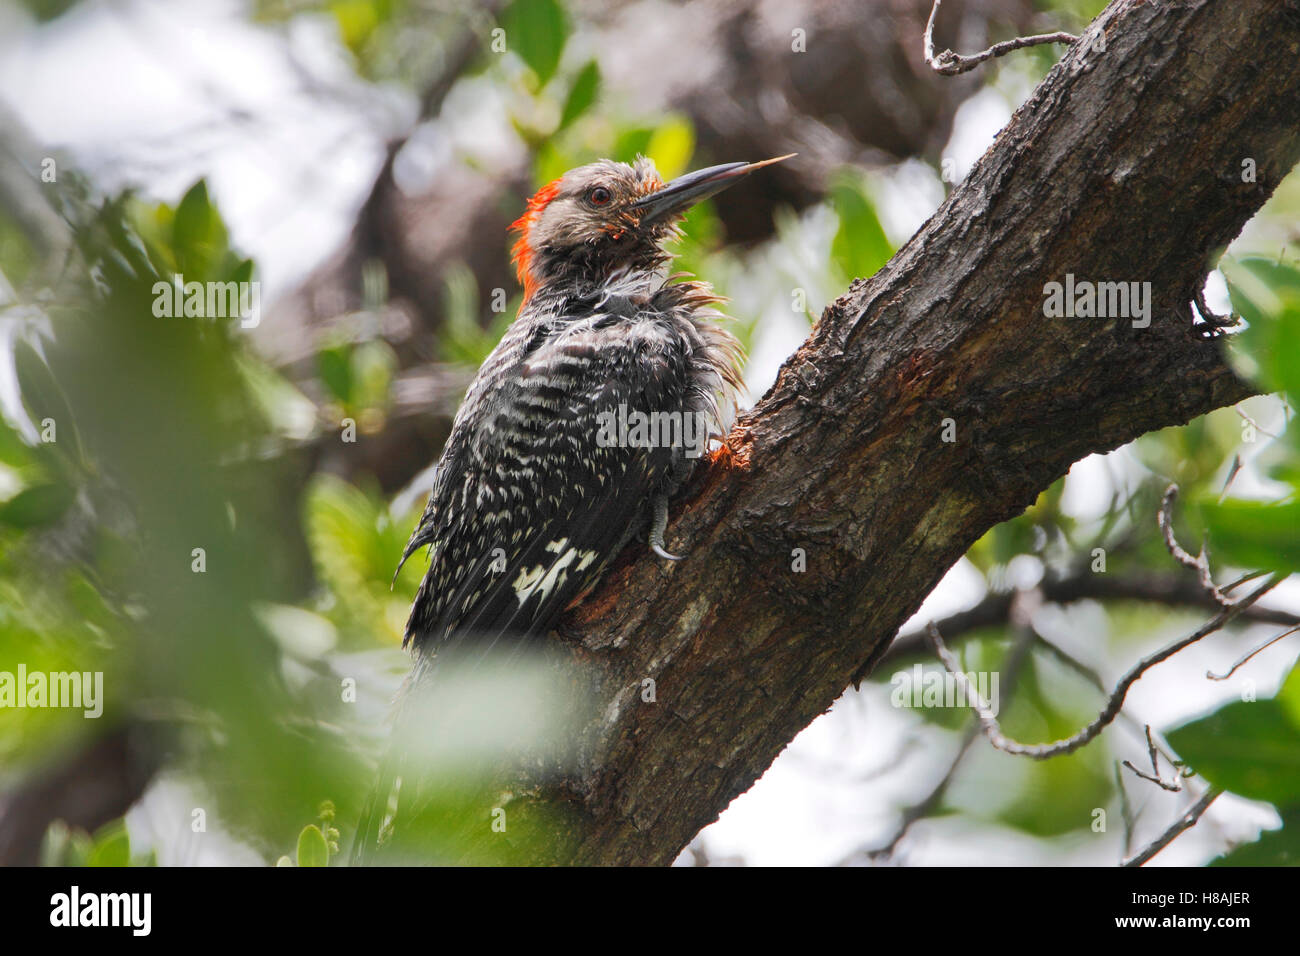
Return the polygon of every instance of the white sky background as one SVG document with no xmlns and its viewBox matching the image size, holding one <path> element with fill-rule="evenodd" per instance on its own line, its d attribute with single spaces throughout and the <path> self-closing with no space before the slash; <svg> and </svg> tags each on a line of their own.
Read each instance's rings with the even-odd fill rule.
<svg viewBox="0 0 1300 956">
<path fill-rule="evenodd" d="M 152 198 L 173 202 L 202 174 L 231 230 L 233 244 L 256 259 L 267 302 L 273 302 L 344 241 L 383 157 L 383 140 L 407 128 L 415 114 L 413 98 L 403 90 L 377 90 L 357 80 L 336 42 L 332 19 L 298 17 L 286 31 L 250 25 L 232 0 L 88 0 L 64 18 L 37 31 L 0 0 L 0 94 L 35 135 L 107 188 L 131 185 Z M 701 838 L 713 860 L 737 857 L 754 864 L 825 864 L 884 839 L 895 826 L 896 807 L 922 796 L 946 766 L 934 754 L 951 752 L 957 738 L 889 705 L 889 686 L 863 686 L 806 729 L 750 791 L 738 799 Z M 1117 860 L 1120 827 L 1116 821 L 1107 837 L 1041 841 L 954 816 L 916 826 L 902 857 L 912 863 L 1025 863 L 1061 861 L 1108 865 Z M 1206 669 L 1221 670 L 1267 633 L 1255 629 L 1246 636 L 1206 641 L 1149 672 L 1130 694 L 1128 711 L 1163 728 L 1237 694 L 1236 687 L 1203 680 Z M 996 88 L 984 88 L 960 108 L 947 155 L 963 177 L 1029 91 L 1030 82 L 1005 69 Z M 889 237 L 901 245 L 943 199 L 943 186 L 929 166 L 911 161 L 875 175 L 875 196 Z M 249 861 L 247 850 L 225 840 L 204 849 L 164 837 L 181 824 L 184 786 L 171 780 L 155 788 L 130 820 L 136 838 L 163 837 L 164 864 Z M 1246 839 L 1276 818 L 1270 810 L 1226 797 L 1220 799 L 1203 823 L 1155 859 L 1156 864 L 1197 864 L 1219 851 L 1227 839 Z M 1065 509 L 1077 516 L 1097 515 L 1106 507 L 1113 481 L 1132 481 L 1142 467 L 1127 451 L 1077 464 L 1067 483 Z M 1108 655 L 1094 638 L 1107 629 L 1104 617 L 1084 604 L 1043 627 L 1114 681 L 1140 653 L 1131 643 Z M 750 391 L 761 395 L 781 363 L 807 335 L 807 324 L 784 301 L 770 306 L 752 357 Z M 908 628 L 978 602 L 983 593 L 982 577 L 962 560 L 928 599 Z M 986 753 L 970 760 L 954 791 L 993 792 L 1014 768 Z M 1187 800 L 1128 787 L 1146 803 L 1138 833 L 1150 839 L 1173 819 Z M 1248 668 L 1266 697 L 1297 654 L 1293 639 L 1260 655 Z M 814 247 L 834 230 L 825 213 L 812 210 L 797 223 Z M 503 118 L 461 113 L 481 143 L 502 132 Z M 1281 427 L 1278 403 L 1256 398 L 1251 412 L 1266 430 Z M 1248 467 L 1233 485 L 1236 493 L 1262 492 L 1256 471 Z M 439 147 L 437 127 L 423 156 L 431 163 L 450 159 L 453 150 Z M 1226 292 L 1217 275 L 1210 285 L 1210 307 L 1226 312 Z M 1300 607 L 1300 583 L 1292 583 L 1270 602 Z M 1133 762 L 1143 765 L 1145 748 L 1136 732 L 1111 730 L 1131 738 Z M 1146 653 L 1176 636 L 1176 629 L 1152 636 Z M 809 290 L 815 312 L 835 290 Z M 758 251 L 750 266 L 774 255 Z M 355 108 L 339 109 L 339 93 Z"/>
</svg>

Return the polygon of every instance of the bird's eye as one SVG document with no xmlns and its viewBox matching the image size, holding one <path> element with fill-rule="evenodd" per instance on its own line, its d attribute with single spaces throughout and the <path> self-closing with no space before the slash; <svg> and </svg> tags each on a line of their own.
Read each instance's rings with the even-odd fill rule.
<svg viewBox="0 0 1300 956">
<path fill-rule="evenodd" d="M 596 186 L 589 190 L 587 196 L 588 201 L 593 205 L 598 206 L 602 206 L 610 202 L 612 195 L 609 189 L 603 186 Z"/>
</svg>

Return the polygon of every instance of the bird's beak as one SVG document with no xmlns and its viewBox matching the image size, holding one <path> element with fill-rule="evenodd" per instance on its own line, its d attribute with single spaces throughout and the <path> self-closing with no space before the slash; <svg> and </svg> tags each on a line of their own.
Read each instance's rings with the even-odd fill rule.
<svg viewBox="0 0 1300 956">
<path fill-rule="evenodd" d="M 753 171 L 790 158 L 796 154 L 782 156 L 754 163 L 738 162 L 714 166 L 688 173 L 673 180 L 658 190 L 632 203 L 631 208 L 641 213 L 641 224 L 645 225 L 681 213 L 699 201 L 712 196 L 737 182 Z"/>
</svg>

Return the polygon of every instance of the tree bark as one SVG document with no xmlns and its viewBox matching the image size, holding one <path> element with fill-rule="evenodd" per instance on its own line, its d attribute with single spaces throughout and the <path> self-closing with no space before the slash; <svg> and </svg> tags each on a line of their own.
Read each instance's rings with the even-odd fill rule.
<svg viewBox="0 0 1300 956">
<path fill-rule="evenodd" d="M 722 454 L 698 477 L 669 527 L 668 547 L 688 558 L 671 565 L 637 549 L 559 629 L 597 684 L 602 716 L 587 729 L 581 764 L 559 796 L 577 809 L 548 863 L 665 864 L 763 772 L 793 737 L 834 702 L 864 662 L 871 666 L 951 565 L 989 528 L 1018 514 L 1077 460 L 1239 400 L 1251 392 L 1226 365 L 1222 341 L 1195 328 L 1189 304 L 1217 255 L 1300 158 L 1300 0 L 1116 0 L 1067 52 L 968 177 L 886 267 L 832 304 L 757 407 L 739 417 Z M 1122 319 L 1044 317 L 1044 284 L 1076 279 L 1152 283 L 1152 316 L 1147 329 Z M 655 702 L 641 699 L 646 678 L 655 680 Z M 796 548 L 806 553 L 806 571 L 794 571 Z M 1242 181 L 1246 159 L 1254 161 L 1255 181 Z M 951 419 L 956 441 L 944 441 L 944 419 Z"/>
</svg>

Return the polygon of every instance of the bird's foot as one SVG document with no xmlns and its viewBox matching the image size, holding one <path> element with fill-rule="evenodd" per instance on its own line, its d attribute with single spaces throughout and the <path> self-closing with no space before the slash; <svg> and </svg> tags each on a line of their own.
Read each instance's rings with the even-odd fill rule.
<svg viewBox="0 0 1300 956">
<path fill-rule="evenodd" d="M 664 548 L 664 534 L 666 529 L 668 517 L 668 501 L 666 496 L 660 495 L 655 498 L 653 505 L 654 509 L 652 522 L 648 541 L 650 548 L 656 555 L 665 560 L 676 561 L 682 560 L 682 556 L 671 554 Z"/>
</svg>

